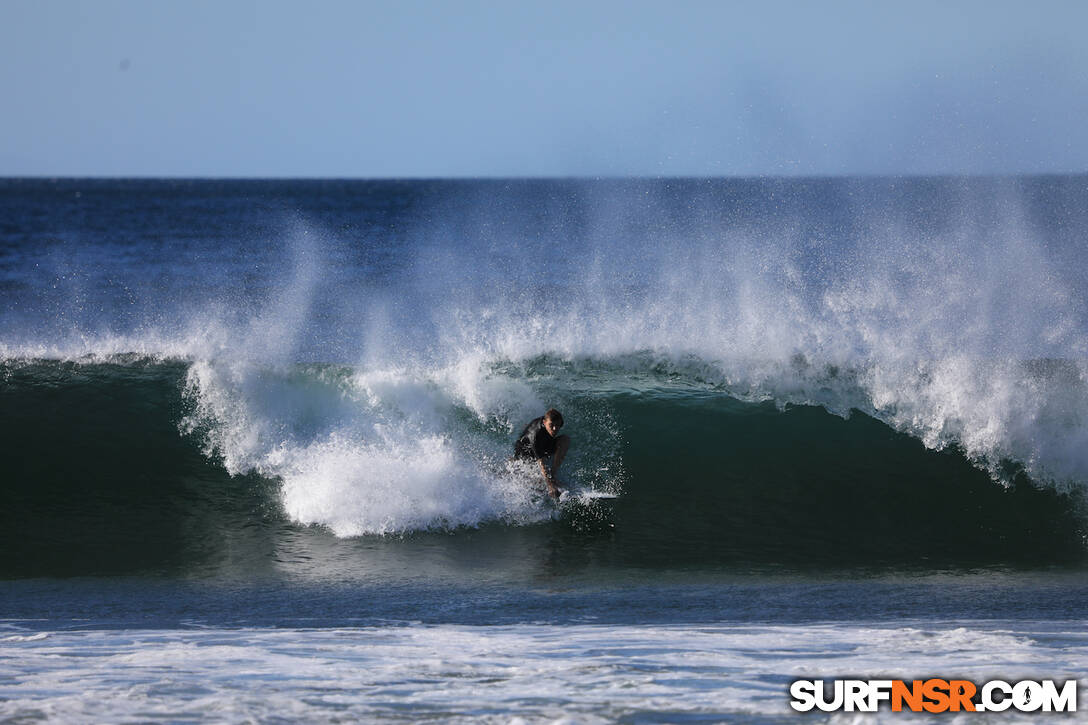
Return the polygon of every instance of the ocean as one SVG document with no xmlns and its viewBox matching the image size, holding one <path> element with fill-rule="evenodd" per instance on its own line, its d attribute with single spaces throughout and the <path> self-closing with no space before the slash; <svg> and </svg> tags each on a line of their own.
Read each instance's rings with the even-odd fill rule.
<svg viewBox="0 0 1088 725">
<path fill-rule="evenodd" d="M 790 684 L 797 679 L 1075 679 L 1088 664 L 1088 175 L 974 178 L 330 180 L 0 179 L 0 719 L 6 722 L 914 722 L 924 716 L 896 712 L 799 714 L 790 707 Z M 558 478 L 574 494 L 557 504 L 544 495 L 540 472 L 510 459 L 516 433 L 551 406 L 563 412 L 572 445 Z M 941 715 L 939 721 L 1033 721 L 1032 712 Z"/>
</svg>

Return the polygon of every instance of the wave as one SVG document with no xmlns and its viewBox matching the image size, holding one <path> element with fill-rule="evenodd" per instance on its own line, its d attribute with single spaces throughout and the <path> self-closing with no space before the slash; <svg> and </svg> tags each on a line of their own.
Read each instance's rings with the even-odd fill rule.
<svg viewBox="0 0 1088 725">
<path fill-rule="evenodd" d="M 271 537 L 286 524 L 315 524 L 342 537 L 397 534 L 478 526 L 577 525 L 542 499 L 533 472 L 508 463 L 514 432 L 522 422 L 552 404 L 562 408 L 575 443 L 561 477 L 568 483 L 620 495 L 605 512 L 614 560 L 638 566 L 722 558 L 787 561 L 813 553 L 822 560 L 953 559 L 964 561 L 1061 560 L 1083 556 L 1085 520 L 1080 492 L 1041 487 L 1016 460 L 992 461 L 1006 483 L 999 486 L 959 444 L 938 450 L 856 409 L 843 418 L 818 405 L 797 404 L 729 386 L 717 370 L 691 360 L 680 366 L 640 356 L 575 361 L 545 357 L 431 371 L 371 371 L 339 365 L 245 366 L 131 356 L 104 361 L 6 361 L 0 369 L 5 413 L 0 423 L 14 503 L 4 537 L 16 551 L 37 542 L 28 566 L 60 567 L 81 546 L 109 558 L 139 542 L 122 560 L 157 567 L 206 559 L 232 539 L 226 532 L 264 527 Z M 821 392 L 842 405 L 854 374 L 824 370 Z M 1037 374 L 1065 379 L 1065 365 L 1027 364 Z M 798 360 L 782 384 L 797 393 Z"/>
<path fill-rule="evenodd" d="M 169 477 L 173 504 L 214 510 L 208 497 L 259 503 L 296 523 L 321 525 L 341 537 L 550 522 L 522 473 L 506 465 L 514 432 L 549 406 L 564 410 L 576 439 L 565 474 L 581 485 L 621 493 L 614 512 L 653 529 L 654 511 L 684 511 L 687 500 L 716 502 L 669 521 L 718 541 L 719 509 L 762 520 L 784 542 L 803 541 L 772 522 L 813 530 L 790 511 L 818 490 L 820 532 L 893 518 L 897 537 L 929 551 L 917 531 L 933 531 L 933 515 L 910 503 L 970 490 L 954 504 L 981 517 L 969 527 L 976 552 L 989 531 L 1001 551 L 1012 541 L 1078 542 L 1079 498 L 1088 482 L 1088 313 L 1085 307 L 1083 177 L 1038 180 L 878 180 L 391 183 L 275 187 L 313 212 L 270 212 L 261 185 L 130 186 L 104 181 L 76 204 L 50 186 L 23 189 L 0 258 L 6 291 L 0 310 L 4 440 L 27 509 L 47 516 L 91 479 L 118 516 L 177 523 L 155 490 Z M 766 541 L 741 519 L 731 519 L 741 542 Z M 161 209 L 175 210 L 178 227 L 163 228 Z M 871 530 L 885 549 L 895 537 Z"/>
</svg>

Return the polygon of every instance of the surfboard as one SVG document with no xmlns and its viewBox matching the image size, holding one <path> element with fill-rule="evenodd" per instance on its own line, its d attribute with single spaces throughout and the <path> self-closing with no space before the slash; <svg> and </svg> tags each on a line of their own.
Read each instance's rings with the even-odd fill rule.
<svg viewBox="0 0 1088 725">
<path fill-rule="evenodd" d="M 561 492 L 558 500 L 559 503 L 572 502 L 580 502 L 587 503 L 599 500 L 609 500 L 619 498 L 616 494 L 589 489 L 566 489 Z"/>
<path fill-rule="evenodd" d="M 606 534 L 615 530 L 614 515 L 614 504 L 619 497 L 615 494 L 591 489 L 575 488 L 561 491 L 559 499 L 555 503 L 555 517 L 564 522 L 574 530 L 586 534 Z"/>
</svg>

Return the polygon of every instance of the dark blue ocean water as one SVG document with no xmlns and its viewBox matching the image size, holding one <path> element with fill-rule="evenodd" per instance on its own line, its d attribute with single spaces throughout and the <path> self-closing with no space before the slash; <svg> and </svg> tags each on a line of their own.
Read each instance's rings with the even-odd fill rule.
<svg viewBox="0 0 1088 725">
<path fill-rule="evenodd" d="M 1088 480 L 1087 176 L 968 179 L 335 181 L 0 180 L 0 467 L 6 499 L 0 515 L 0 615 L 9 630 L 0 661 L 14 679 L 0 691 L 0 713 L 16 717 L 184 720 L 213 706 L 229 721 L 293 708 L 288 718 L 554 718 L 573 713 L 587 721 L 786 717 L 784 686 L 808 656 L 899 676 L 1007 668 L 1052 676 L 1076 670 L 1088 597 L 1084 485 Z M 574 444 L 559 479 L 580 496 L 557 506 L 541 495 L 537 473 L 507 462 L 515 432 L 550 406 L 562 409 Z M 278 704 L 230 678 L 235 655 L 282 685 Z M 112 710 L 73 684 L 98 694 L 122 683 L 132 693 Z M 545 692 L 513 675 L 518 659 L 552 685 Z M 339 673 L 364 665 L 377 680 L 354 686 Z M 594 672 L 584 683 L 560 672 L 577 658 Z M 697 673 L 679 674 L 686 656 L 705 659 Z M 301 664 L 330 651 L 326 669 Z M 112 680 L 119 662 L 138 664 Z M 639 695 L 618 696 L 629 680 Z"/>
</svg>

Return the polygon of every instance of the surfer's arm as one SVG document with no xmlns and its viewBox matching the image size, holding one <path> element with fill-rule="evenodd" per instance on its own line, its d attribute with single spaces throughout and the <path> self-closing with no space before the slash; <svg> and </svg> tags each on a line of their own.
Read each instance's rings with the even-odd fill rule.
<svg viewBox="0 0 1088 725">
<path fill-rule="evenodd" d="M 543 458 L 537 458 L 538 462 L 547 485 L 549 494 L 554 498 L 558 498 L 560 492 L 551 474 L 548 470 Z"/>
</svg>

